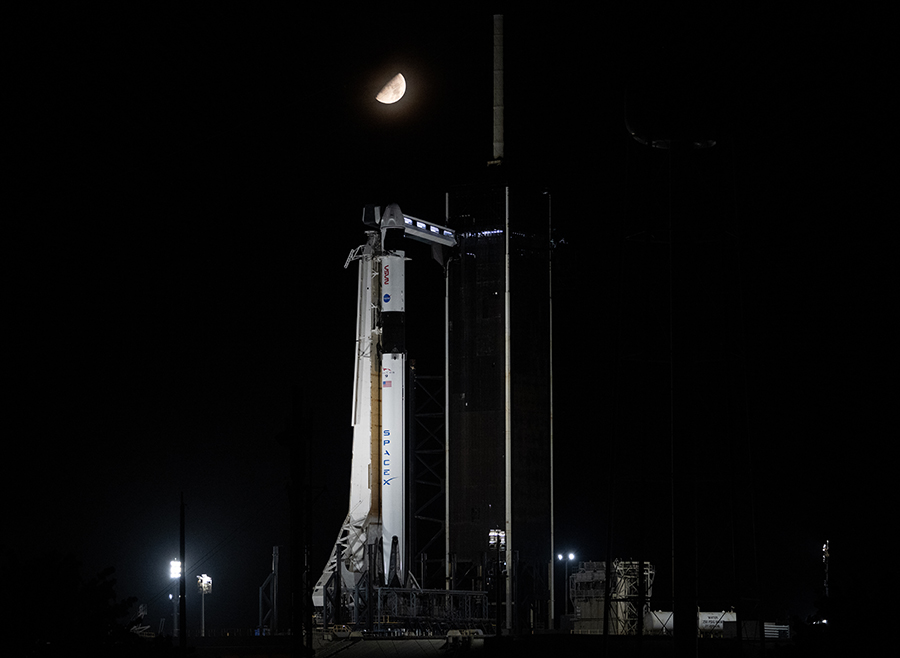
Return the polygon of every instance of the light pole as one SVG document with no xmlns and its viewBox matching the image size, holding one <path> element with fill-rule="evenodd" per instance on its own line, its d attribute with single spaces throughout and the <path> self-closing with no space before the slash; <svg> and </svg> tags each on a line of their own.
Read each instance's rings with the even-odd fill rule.
<svg viewBox="0 0 900 658">
<path fill-rule="evenodd" d="M 205 637 L 205 595 L 212 592 L 212 578 L 205 574 L 201 575 L 197 576 L 198 582 L 198 589 L 201 594 L 201 637 Z"/>
<path fill-rule="evenodd" d="M 569 595 L 568 572 L 568 566 L 569 562 L 575 559 L 575 553 L 570 552 L 566 555 L 561 553 L 557 555 L 559 561 L 563 561 L 565 558 L 565 574 L 564 585 L 565 607 L 565 614 L 568 615 L 569 611 Z"/>
<path fill-rule="evenodd" d="M 178 624 L 180 596 L 177 594 L 178 590 L 176 590 L 176 595 L 170 595 L 170 599 L 173 599 L 174 608 L 173 617 L 174 637 L 179 637 L 179 624 Z M 176 581 L 176 586 L 180 583 L 180 579 L 182 575 L 182 563 L 178 559 L 170 561 L 170 578 Z"/>
<path fill-rule="evenodd" d="M 506 547 L 506 531 L 499 529 L 491 529 L 489 532 L 489 546 L 496 551 L 496 571 L 495 575 L 496 607 L 496 632 L 498 636 L 502 634 L 502 619 L 501 614 L 502 608 L 501 604 L 502 596 L 502 577 L 503 565 L 501 556 Z"/>
</svg>

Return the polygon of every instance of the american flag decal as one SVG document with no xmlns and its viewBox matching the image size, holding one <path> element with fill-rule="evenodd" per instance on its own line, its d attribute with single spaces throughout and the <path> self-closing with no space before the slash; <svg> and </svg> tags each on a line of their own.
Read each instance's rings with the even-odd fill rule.
<svg viewBox="0 0 900 658">
<path fill-rule="evenodd" d="M 392 384 L 391 380 L 385 380 L 383 383 L 383 388 L 387 388 L 392 386 Z"/>
</svg>

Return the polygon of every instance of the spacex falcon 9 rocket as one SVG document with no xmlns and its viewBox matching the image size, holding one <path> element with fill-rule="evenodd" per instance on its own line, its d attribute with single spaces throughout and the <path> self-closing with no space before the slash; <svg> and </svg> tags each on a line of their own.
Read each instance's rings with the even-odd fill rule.
<svg viewBox="0 0 900 658">
<path fill-rule="evenodd" d="M 313 603 L 318 608 L 323 608 L 326 590 L 333 578 L 339 579 L 338 589 L 350 597 L 362 579 L 369 575 L 371 583 L 406 587 L 409 555 L 407 527 L 407 502 L 408 498 L 406 385 L 407 359 L 405 335 L 405 251 L 391 248 L 404 236 L 431 244 L 434 255 L 439 256 L 442 248 L 456 245 L 455 235 L 449 229 L 403 214 L 397 204 L 390 204 L 382 212 L 378 206 L 366 206 L 362 222 L 369 227 L 366 243 L 351 251 L 344 268 L 354 260 L 358 261 L 358 280 L 356 340 L 352 417 L 353 435 L 349 511 L 344 521 L 327 564 L 313 591 Z"/>
</svg>

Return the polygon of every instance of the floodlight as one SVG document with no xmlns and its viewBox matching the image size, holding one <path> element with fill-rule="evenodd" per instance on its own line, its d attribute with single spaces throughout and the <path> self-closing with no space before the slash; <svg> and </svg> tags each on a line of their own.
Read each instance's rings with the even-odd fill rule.
<svg viewBox="0 0 900 658">
<path fill-rule="evenodd" d="M 212 578 L 206 574 L 202 574 L 197 576 L 198 584 L 198 588 L 201 593 L 210 593 L 212 588 Z"/>
<path fill-rule="evenodd" d="M 205 574 L 197 575 L 198 587 L 201 597 L 201 637 L 205 637 L 205 595 L 212 592 L 212 578 Z"/>
<path fill-rule="evenodd" d="M 570 595 L 569 592 L 569 584 L 568 569 L 569 563 L 576 558 L 574 552 L 570 552 L 566 554 L 560 553 L 557 554 L 558 561 L 565 561 L 565 575 L 564 586 L 566 594 L 565 599 L 565 614 L 568 614 L 568 604 Z"/>
</svg>

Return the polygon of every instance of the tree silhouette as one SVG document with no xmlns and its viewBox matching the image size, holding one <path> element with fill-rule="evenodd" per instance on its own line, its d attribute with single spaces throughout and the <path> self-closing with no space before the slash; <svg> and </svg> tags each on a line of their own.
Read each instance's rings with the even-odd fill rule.
<svg viewBox="0 0 900 658">
<path fill-rule="evenodd" d="M 137 600 L 133 597 L 118 601 L 115 590 L 114 567 L 107 567 L 86 581 L 81 575 L 81 565 L 73 555 L 54 552 L 42 557 L 23 560 L 13 555 L 11 550 L 7 550 L 7 564 L 14 566 L 11 576 L 10 591 L 13 604 L 11 644 L 24 650 L 22 654 L 55 655 L 101 645 L 132 645 L 138 638 L 127 631 L 128 612 Z"/>
</svg>

